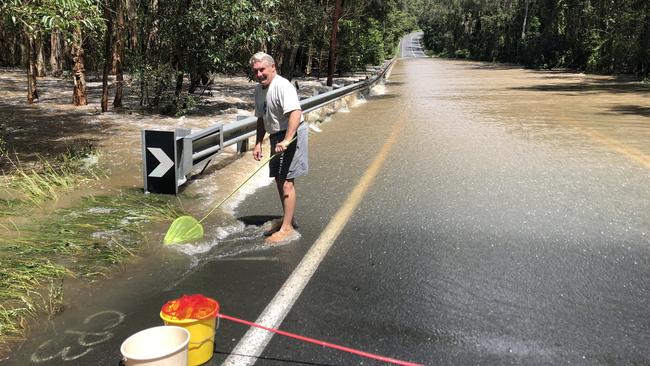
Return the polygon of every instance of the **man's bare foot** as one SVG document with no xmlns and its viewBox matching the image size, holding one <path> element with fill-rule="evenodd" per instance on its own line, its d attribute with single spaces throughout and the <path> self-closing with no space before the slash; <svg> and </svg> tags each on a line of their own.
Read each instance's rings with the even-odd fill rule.
<svg viewBox="0 0 650 366">
<path fill-rule="evenodd" d="M 272 235 L 280 229 L 282 225 L 282 218 L 277 218 L 265 223 L 262 227 L 264 231 L 264 236 L 270 236 Z M 298 227 L 297 221 L 294 216 L 292 220 L 292 225 L 294 229 L 297 229 Z"/>
<path fill-rule="evenodd" d="M 264 240 L 266 245 L 272 245 L 285 244 L 296 239 L 300 238 L 300 234 L 295 230 L 292 229 L 284 231 L 277 231 Z"/>
</svg>

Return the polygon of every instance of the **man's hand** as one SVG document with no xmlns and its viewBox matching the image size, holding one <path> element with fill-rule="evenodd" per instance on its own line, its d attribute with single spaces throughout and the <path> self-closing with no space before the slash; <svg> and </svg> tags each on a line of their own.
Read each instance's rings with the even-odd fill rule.
<svg viewBox="0 0 650 366">
<path fill-rule="evenodd" d="M 261 144 L 255 144 L 255 145 L 252 152 L 253 153 L 253 157 L 256 161 L 260 161 L 263 155 L 262 154 L 262 149 Z"/>
<path fill-rule="evenodd" d="M 290 144 L 293 141 L 289 140 L 286 140 L 286 139 L 276 144 L 275 148 L 275 152 L 278 153 L 280 153 L 287 149 L 287 148 Z"/>
</svg>

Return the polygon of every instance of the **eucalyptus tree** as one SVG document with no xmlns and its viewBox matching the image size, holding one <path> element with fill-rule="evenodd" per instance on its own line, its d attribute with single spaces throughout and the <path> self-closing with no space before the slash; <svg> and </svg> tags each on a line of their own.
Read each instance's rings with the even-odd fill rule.
<svg viewBox="0 0 650 366">
<path fill-rule="evenodd" d="M 104 0 L 103 9 L 103 14 L 106 25 L 106 30 L 104 33 L 104 62 L 102 82 L 102 92 L 100 104 L 102 112 L 108 112 L 108 76 L 111 70 L 111 58 L 107 57 L 113 53 L 113 23 L 114 25 L 111 6 L 113 1 L 109 0 Z"/>
<path fill-rule="evenodd" d="M 125 20 L 125 4 L 124 0 L 115 0 L 115 6 L 116 22 L 114 44 L 113 42 L 112 53 L 106 53 L 105 57 L 108 61 L 110 55 L 112 62 L 112 70 L 116 77 L 116 90 L 113 105 L 116 107 L 121 107 L 122 103 L 124 84 L 123 68 L 125 53 L 125 31 L 126 27 Z"/>
<path fill-rule="evenodd" d="M 336 51 L 338 26 L 341 15 L 342 0 L 335 0 L 335 3 L 332 18 L 332 26 L 330 40 L 330 45 L 328 61 L 327 86 L 332 86 L 333 82 L 333 75 L 335 70 L 336 64 Z"/>
<path fill-rule="evenodd" d="M 27 87 L 27 102 L 31 104 L 38 101 L 38 92 L 36 82 L 37 73 L 36 66 L 36 39 L 42 36 L 45 31 L 45 27 L 41 20 L 41 14 L 38 4 L 30 1 L 12 0 L 7 0 L 0 5 L 1 14 L 5 14 L 4 22 L 9 22 L 18 29 L 25 43 L 24 47 L 26 51 Z"/>
<path fill-rule="evenodd" d="M 37 47 L 36 42 L 49 32 L 60 32 L 71 46 L 71 56 L 74 61 L 73 70 L 74 85 L 73 96 L 73 103 L 78 106 L 87 104 L 85 85 L 85 72 L 83 38 L 85 32 L 95 36 L 101 31 L 103 24 L 99 8 L 96 0 L 5 0 L 2 4 L 1 10 L 12 23 L 18 26 L 22 33 L 26 43 L 27 57 L 28 92 L 27 100 L 30 104 L 38 99 L 38 93 L 36 87 L 36 77 L 37 73 L 36 62 Z"/>
</svg>

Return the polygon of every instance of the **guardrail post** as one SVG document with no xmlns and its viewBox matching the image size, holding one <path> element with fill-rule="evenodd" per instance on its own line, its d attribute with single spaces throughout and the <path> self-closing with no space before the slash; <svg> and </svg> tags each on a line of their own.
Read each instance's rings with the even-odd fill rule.
<svg viewBox="0 0 650 366">
<path fill-rule="evenodd" d="M 237 152 L 238 154 L 242 154 L 249 150 L 249 141 L 250 140 L 246 139 L 239 142 L 237 142 Z M 240 115 L 237 116 L 237 121 L 242 120 L 248 118 L 248 116 Z"/>
<path fill-rule="evenodd" d="M 186 128 L 176 128 L 175 131 L 176 135 L 175 135 L 177 151 L 176 161 L 177 179 L 177 186 L 180 186 L 185 183 L 187 179 L 186 176 L 191 168 L 190 164 L 189 169 L 185 163 L 186 156 L 190 155 L 191 158 L 192 149 L 187 150 L 184 143 L 185 139 L 184 137 L 191 134 L 191 130 Z"/>
<path fill-rule="evenodd" d="M 185 176 L 191 172 L 193 165 L 193 140 L 185 136 L 182 141 L 183 151 L 182 161 L 183 173 L 181 173 Z"/>
</svg>

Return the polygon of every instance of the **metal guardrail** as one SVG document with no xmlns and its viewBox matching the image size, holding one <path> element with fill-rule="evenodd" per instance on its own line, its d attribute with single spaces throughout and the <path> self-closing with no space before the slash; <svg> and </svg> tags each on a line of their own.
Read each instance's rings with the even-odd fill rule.
<svg viewBox="0 0 650 366">
<path fill-rule="evenodd" d="M 184 129 L 178 129 L 160 136 L 166 132 L 146 130 L 142 132 L 144 186 L 145 192 L 177 194 L 179 186 L 186 182 L 186 177 L 196 170 L 203 172 L 211 160 L 227 146 L 237 144 L 237 150 L 241 153 L 248 149 L 248 139 L 256 134 L 257 117 L 252 116 L 243 118 L 228 124 L 217 124 L 211 127 L 194 132 Z M 395 58 L 385 64 L 375 76 L 341 87 L 335 87 L 329 91 L 301 100 L 300 105 L 303 113 L 311 112 L 351 94 L 365 89 L 369 89 L 385 77 L 386 73 L 394 63 Z M 155 141 L 146 137 L 156 135 Z M 162 172 L 161 166 L 168 167 L 166 171 Z M 167 160 L 161 153 L 169 156 Z"/>
</svg>

